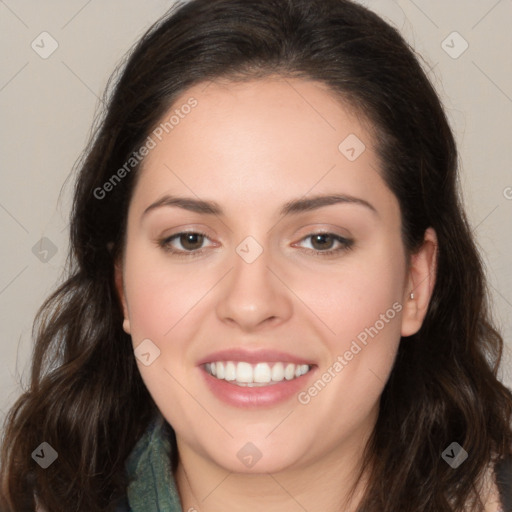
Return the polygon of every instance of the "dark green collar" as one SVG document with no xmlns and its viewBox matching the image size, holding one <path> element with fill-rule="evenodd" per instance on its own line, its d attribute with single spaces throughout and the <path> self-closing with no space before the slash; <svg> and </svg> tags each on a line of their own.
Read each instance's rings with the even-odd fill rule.
<svg viewBox="0 0 512 512">
<path fill-rule="evenodd" d="M 163 435 L 162 428 L 166 422 L 162 416 L 157 416 L 133 449 L 126 461 L 126 469 L 130 482 L 127 491 L 127 497 L 131 512 L 182 512 L 182 509 L 179 496 L 170 466 L 170 452 L 171 448 L 169 439 Z"/>
</svg>

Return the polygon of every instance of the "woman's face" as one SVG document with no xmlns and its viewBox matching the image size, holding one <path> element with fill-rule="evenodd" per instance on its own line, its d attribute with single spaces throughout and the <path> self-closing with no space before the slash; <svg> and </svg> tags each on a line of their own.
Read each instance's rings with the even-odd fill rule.
<svg viewBox="0 0 512 512">
<path fill-rule="evenodd" d="M 244 83 L 200 84 L 183 93 L 150 136 L 146 159 L 133 194 L 128 215 L 126 246 L 122 268 L 118 267 L 117 280 L 125 311 L 124 329 L 131 334 L 141 376 L 161 412 L 176 431 L 179 449 L 234 472 L 272 472 L 290 468 L 299 468 L 361 447 L 361 439 L 368 435 L 376 419 L 379 398 L 392 367 L 401 335 L 413 334 L 421 324 L 422 314 L 408 296 L 414 284 L 402 243 L 399 204 L 379 174 L 380 167 L 369 131 L 320 84 L 314 81 L 266 79 Z"/>
</svg>

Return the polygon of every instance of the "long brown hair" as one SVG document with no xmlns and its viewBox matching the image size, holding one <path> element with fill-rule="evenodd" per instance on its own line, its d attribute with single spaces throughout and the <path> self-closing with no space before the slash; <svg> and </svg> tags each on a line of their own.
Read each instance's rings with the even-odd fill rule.
<svg viewBox="0 0 512 512">
<path fill-rule="evenodd" d="M 98 192 L 142 145 L 176 97 L 192 85 L 222 77 L 241 81 L 275 74 L 313 79 L 323 83 L 374 126 L 383 178 L 400 203 L 404 244 L 409 254 L 420 246 L 426 229 L 433 226 L 438 238 L 438 273 L 425 323 L 417 334 L 401 341 L 394 368 L 381 396 L 379 416 L 364 459 L 371 477 L 359 512 L 442 512 L 480 509 L 477 486 L 484 473 L 495 461 L 512 455 L 512 394 L 497 378 L 503 342 L 490 320 L 483 269 L 459 198 L 456 144 L 438 96 L 424 73 L 415 54 L 398 32 L 371 11 L 348 0 L 192 0 L 161 19 L 143 36 L 105 94 L 108 107 L 79 165 L 70 228 L 70 251 L 64 281 L 40 308 L 34 326 L 34 348 L 30 386 L 14 405 L 6 418 L 2 452 L 2 511 L 34 511 L 34 493 L 47 511 L 110 511 L 127 486 L 123 463 L 157 409 L 144 385 L 136 365 L 130 337 L 122 330 L 123 317 L 114 282 L 114 262 L 123 249 L 127 212 L 139 165 L 135 166 L 105 194 Z M 440 455 L 451 442 L 458 442 L 470 455 L 460 470 L 453 470 Z M 30 456 L 43 441 L 48 443 L 58 452 L 58 460 L 43 470 Z"/>
</svg>

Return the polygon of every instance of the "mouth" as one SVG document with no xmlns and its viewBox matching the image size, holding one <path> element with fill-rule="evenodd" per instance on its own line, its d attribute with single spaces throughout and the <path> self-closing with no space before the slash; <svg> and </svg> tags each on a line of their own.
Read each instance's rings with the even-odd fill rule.
<svg viewBox="0 0 512 512">
<path fill-rule="evenodd" d="M 288 353 L 267 349 L 249 350 L 245 348 L 234 348 L 209 354 L 196 363 L 205 383 L 207 388 L 216 398 L 233 407 L 239 408 L 272 407 L 291 399 L 299 393 L 311 380 L 316 372 L 317 366 L 311 359 L 305 359 Z"/>
<path fill-rule="evenodd" d="M 289 362 L 259 362 L 254 364 L 244 361 L 214 361 L 203 364 L 203 367 L 206 373 L 219 380 L 223 380 L 234 385 L 245 387 L 261 387 L 274 385 L 285 381 L 290 381 L 298 378 L 310 372 L 313 366 L 309 364 L 297 364 Z"/>
</svg>

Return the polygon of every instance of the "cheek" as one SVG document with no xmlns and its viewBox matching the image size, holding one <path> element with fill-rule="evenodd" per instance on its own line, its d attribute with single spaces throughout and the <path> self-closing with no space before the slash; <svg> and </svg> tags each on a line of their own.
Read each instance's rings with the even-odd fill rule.
<svg viewBox="0 0 512 512">
<path fill-rule="evenodd" d="M 149 365 L 142 364 L 140 358 L 137 363 L 142 379 L 157 405 L 171 423 L 178 424 L 188 415 L 187 408 L 191 406 L 190 397 L 182 385 L 190 380 L 190 366 L 186 358 L 191 335 L 189 319 L 193 317 L 195 306 L 209 288 L 202 278 L 203 285 L 199 287 L 200 279 L 189 271 L 172 267 L 162 257 L 155 257 L 154 252 L 148 251 L 142 244 L 138 247 L 134 245 L 128 253 L 125 262 L 125 285 L 128 301 L 132 342 L 135 350 L 143 340 L 151 340 L 158 355 Z"/>
<path fill-rule="evenodd" d="M 335 351 L 341 350 L 362 332 L 376 324 L 380 331 L 384 330 L 381 322 L 385 322 L 386 331 L 393 331 L 394 335 L 400 332 L 400 321 L 399 321 L 405 276 L 405 258 L 401 256 L 401 249 L 399 245 L 395 247 L 388 243 L 382 243 L 370 251 L 363 251 L 349 255 L 343 260 L 328 267 L 323 267 L 320 271 L 305 272 L 296 278 L 293 286 L 299 296 L 304 298 L 307 305 L 326 328 L 327 339 Z"/>
<path fill-rule="evenodd" d="M 326 351 L 318 372 L 318 379 L 322 380 L 314 389 L 306 390 L 301 403 L 311 402 L 312 410 L 318 408 L 315 414 L 326 414 L 331 410 L 342 410 L 347 414 L 339 416 L 336 421 L 357 423 L 376 404 L 391 370 L 400 340 L 402 297 L 405 274 L 405 257 L 401 257 L 401 248 L 395 249 L 389 244 L 382 244 L 381 248 L 355 257 L 335 271 L 324 273 L 316 273 L 305 281 L 297 295 L 309 293 L 309 305 L 325 327 L 323 339 Z"/>
<path fill-rule="evenodd" d="M 207 271 L 193 273 L 192 266 L 187 265 L 179 266 L 170 264 L 164 256 L 152 254 L 143 248 L 134 248 L 125 263 L 125 284 L 128 302 L 132 335 L 135 345 L 142 338 L 153 338 L 163 342 L 171 337 L 179 324 L 192 310 L 212 285 L 210 281 L 214 284 L 214 276 L 209 275 Z"/>
<path fill-rule="evenodd" d="M 404 307 L 401 303 L 405 272 L 405 258 L 400 257 L 401 251 L 387 247 L 352 262 L 342 271 L 329 277 L 316 278 L 317 288 L 315 298 L 318 316 L 334 331 L 324 337 L 328 355 L 319 369 L 317 379 L 300 397 L 299 402 L 305 405 L 312 416 L 323 417 L 337 411 L 330 424 L 347 431 L 357 426 L 376 405 L 391 371 L 400 340 L 401 312 Z M 326 429 L 325 435 L 330 435 Z"/>
<path fill-rule="evenodd" d="M 149 339 L 157 348 L 158 356 L 150 366 L 145 366 L 138 361 L 139 370 L 144 381 L 157 404 L 165 410 L 171 396 L 173 405 L 172 415 L 174 419 L 179 418 L 182 411 L 181 404 L 190 403 L 190 397 L 179 384 L 193 381 L 195 368 L 193 347 L 197 340 L 201 340 L 201 330 L 212 320 L 211 315 L 214 308 L 214 287 L 227 269 L 217 266 L 213 268 L 207 263 L 203 265 L 186 263 L 178 264 L 164 253 L 159 253 L 142 243 L 132 245 L 125 260 L 125 284 L 130 320 L 132 343 L 135 350 L 143 340 Z"/>
</svg>

